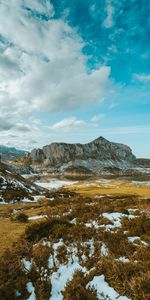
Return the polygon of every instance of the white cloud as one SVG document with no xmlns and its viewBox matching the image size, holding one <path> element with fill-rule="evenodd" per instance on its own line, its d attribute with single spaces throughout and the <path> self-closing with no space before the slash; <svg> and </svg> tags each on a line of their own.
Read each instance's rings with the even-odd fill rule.
<svg viewBox="0 0 150 300">
<path fill-rule="evenodd" d="M 99 101 L 111 91 L 111 82 L 109 78 L 110 72 L 110 67 L 103 66 L 97 70 L 89 71 L 87 67 L 87 57 L 83 54 L 82 50 L 85 45 L 83 41 L 77 34 L 75 29 L 71 28 L 65 21 L 61 19 L 57 20 L 50 18 L 54 13 L 52 5 L 47 1 L 8 0 L 0 0 L 0 33 L 3 38 L 0 42 L 0 97 L 1 113 L 6 115 L 11 119 L 12 123 L 21 122 L 26 122 L 28 116 L 30 116 L 35 112 L 54 112 L 72 110 L 81 106 Z M 43 19 L 25 8 L 29 7 L 36 12 L 47 15 L 49 13 L 49 19 Z"/>
<path fill-rule="evenodd" d="M 66 118 L 62 120 L 61 121 L 54 124 L 50 127 L 53 130 L 60 131 L 58 130 L 64 131 L 68 131 L 72 129 L 73 128 L 75 128 L 86 125 L 86 122 L 82 120 L 78 120 L 77 118 L 73 117 L 71 118 Z"/>
<path fill-rule="evenodd" d="M 91 118 L 91 122 L 96 123 L 100 121 L 104 118 L 105 115 L 103 114 L 97 114 L 99 115 L 95 115 Z"/>
<path fill-rule="evenodd" d="M 42 14 L 46 14 L 48 16 L 52 16 L 54 12 L 53 7 L 50 2 L 49 0 L 45 0 L 42 2 L 39 0 L 34 1 L 32 0 L 24 0 L 24 6 L 34 11 L 35 12 Z"/>
<path fill-rule="evenodd" d="M 85 44 L 74 28 L 72 28 L 62 19 L 51 19 L 55 12 L 49 1 L 9 0 L 0 0 L 0 37 L 0 70 L 0 135 L 2 144 L 13 145 L 20 148 L 31 149 L 37 142 L 37 147 L 47 144 L 51 141 L 60 140 L 63 136 L 60 134 L 64 132 L 63 140 L 68 136 L 68 143 L 70 139 L 69 134 L 65 136 L 65 132 L 73 130 L 75 136 L 80 129 L 94 127 L 95 123 L 89 122 L 88 126 L 85 121 L 73 117 L 64 119 L 48 128 L 49 124 L 49 119 L 45 120 L 43 116 L 57 112 L 63 112 L 71 114 L 76 109 L 101 102 L 107 96 L 113 92 L 112 83 L 109 77 L 111 71 L 109 66 L 101 66 L 98 70 L 88 70 L 88 57 L 82 52 Z M 44 19 L 40 16 L 46 15 Z"/>
<path fill-rule="evenodd" d="M 135 79 L 143 83 L 149 83 L 150 81 L 150 74 L 134 74 L 133 78 L 134 76 L 134 80 Z"/>
<path fill-rule="evenodd" d="M 107 0 L 106 3 L 106 15 L 107 13 L 106 17 L 104 21 L 104 27 L 106 28 L 110 28 L 114 25 L 114 21 L 113 19 L 115 11 L 114 6 L 113 7 L 110 0 Z"/>
</svg>

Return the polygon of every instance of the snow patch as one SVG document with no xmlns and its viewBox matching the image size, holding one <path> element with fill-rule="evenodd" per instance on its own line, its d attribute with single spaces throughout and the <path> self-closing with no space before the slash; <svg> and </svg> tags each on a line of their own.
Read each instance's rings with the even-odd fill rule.
<svg viewBox="0 0 150 300">
<path fill-rule="evenodd" d="M 35 289 L 33 286 L 32 282 L 28 282 L 26 287 L 28 292 L 30 293 L 30 295 L 28 299 L 26 300 L 36 300 Z"/>
<path fill-rule="evenodd" d="M 99 276 L 94 276 L 93 280 L 88 283 L 86 287 L 89 288 L 90 286 L 90 288 L 94 287 L 97 292 L 97 296 L 99 300 L 100 300 L 104 299 L 108 297 L 112 300 L 129 300 L 129 298 L 125 296 L 120 296 L 112 287 L 108 286 L 110 285 L 106 282 L 104 274 Z"/>
<path fill-rule="evenodd" d="M 129 214 L 129 215 L 122 213 L 119 212 L 107 213 L 108 212 L 102 214 L 102 216 L 106 218 L 111 222 L 114 224 L 111 224 L 105 225 L 106 230 L 110 230 L 112 229 L 121 227 L 122 223 L 121 225 L 121 218 L 123 217 L 127 217 L 129 219 L 137 217 L 134 215 Z"/>
<path fill-rule="evenodd" d="M 30 220 L 34 220 L 38 219 L 47 218 L 47 215 L 38 215 L 36 216 L 28 217 L 29 222 Z"/>
<path fill-rule="evenodd" d="M 102 242 L 101 250 L 101 254 L 104 256 L 108 256 L 109 254 L 109 250 L 107 246 L 103 243 Z"/>
<path fill-rule="evenodd" d="M 54 189 L 58 189 L 66 185 L 71 185 L 75 183 L 77 183 L 77 180 L 76 182 L 74 181 L 69 181 L 65 180 L 67 181 L 59 180 L 53 180 L 49 182 L 44 182 L 36 181 L 35 184 L 41 187 L 49 189 L 49 190 Z"/>
</svg>

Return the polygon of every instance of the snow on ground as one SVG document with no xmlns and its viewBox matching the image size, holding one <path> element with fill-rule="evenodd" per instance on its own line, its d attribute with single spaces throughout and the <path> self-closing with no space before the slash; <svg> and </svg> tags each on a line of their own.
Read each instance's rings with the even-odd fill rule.
<svg viewBox="0 0 150 300">
<path fill-rule="evenodd" d="M 75 226 L 77 222 L 77 218 L 75 218 L 70 221 L 71 224 L 75 224 Z"/>
<path fill-rule="evenodd" d="M 32 264 L 32 259 L 31 261 L 27 260 L 24 258 L 23 257 L 22 261 L 25 273 L 27 273 L 31 270 Z"/>
<path fill-rule="evenodd" d="M 84 247 L 88 246 L 90 251 L 89 256 L 90 257 L 92 257 L 94 253 L 95 248 L 94 247 L 94 241 L 95 240 L 91 239 L 85 242 L 81 242 L 81 245 Z"/>
<path fill-rule="evenodd" d="M 128 241 L 132 243 L 138 240 L 140 240 L 140 237 L 136 236 L 132 236 L 134 237 L 128 237 Z"/>
<path fill-rule="evenodd" d="M 116 258 L 116 261 L 120 261 L 124 263 L 129 262 L 131 261 L 127 258 L 128 257 L 123 256 L 121 258 L 120 256 L 117 260 Z"/>
<path fill-rule="evenodd" d="M 49 189 L 49 190 L 54 189 L 58 189 L 66 185 L 71 185 L 75 183 L 77 183 L 77 180 L 76 182 L 74 181 L 63 180 L 59 180 L 55 179 L 57 180 L 52 180 L 48 182 L 44 182 L 36 181 L 35 184 L 40 186 L 41 187 Z"/>
<path fill-rule="evenodd" d="M 26 179 L 27 179 L 34 176 L 38 176 L 40 174 L 36 173 L 32 173 L 30 174 L 22 174 L 21 176 Z"/>
<path fill-rule="evenodd" d="M 71 214 L 72 213 L 72 209 L 69 209 L 67 212 L 63 213 L 63 216 L 67 216 Z"/>
<path fill-rule="evenodd" d="M 79 263 L 78 258 L 74 256 L 73 261 L 69 261 L 69 263 L 65 265 L 62 264 L 58 269 L 58 271 L 53 273 L 52 276 L 51 281 L 52 287 L 50 300 L 62 300 L 63 298 L 62 293 L 60 293 L 64 290 L 67 283 L 67 282 L 72 280 L 75 270 L 81 270 L 85 273 L 86 269 L 82 267 Z"/>
<path fill-rule="evenodd" d="M 36 215 L 38 216 L 34 216 L 28 217 L 29 222 L 31 220 L 33 220 L 45 218 L 47 218 L 47 215 Z"/>
<path fill-rule="evenodd" d="M 29 202 L 33 203 L 32 202 L 36 203 L 38 199 L 36 198 L 35 197 L 39 197 L 38 196 L 34 196 L 34 198 L 34 200 L 31 200 L 27 198 L 22 199 L 21 202 L 26 203 L 31 203 Z"/>
<path fill-rule="evenodd" d="M 91 287 L 90 288 L 94 287 L 97 292 L 98 300 L 107 299 L 108 296 L 111 300 L 129 300 L 129 298 L 125 296 L 120 296 L 112 287 L 108 286 L 110 285 L 106 282 L 104 274 L 99 276 L 94 276 L 93 280 L 87 284 L 87 288 Z"/>
<path fill-rule="evenodd" d="M 28 292 L 30 293 L 30 295 L 27 300 L 36 300 L 35 289 L 33 286 L 32 282 L 28 282 L 26 287 Z"/>
<path fill-rule="evenodd" d="M 103 243 L 102 242 L 101 249 L 101 254 L 104 256 L 108 256 L 109 254 L 109 250 L 107 246 Z"/>
<path fill-rule="evenodd" d="M 117 212 L 110 213 L 106 212 L 101 215 L 109 220 L 109 221 L 113 223 L 114 224 L 103 225 L 101 226 L 105 226 L 106 230 L 110 230 L 116 228 L 121 227 L 121 218 L 123 217 L 127 217 L 129 219 L 137 217 L 134 215 L 129 214 L 129 215 L 123 213 Z"/>
<path fill-rule="evenodd" d="M 148 246 L 148 243 L 144 242 L 146 241 L 141 240 L 139 236 L 134 236 L 132 237 L 128 237 L 128 241 L 131 243 L 133 243 L 139 241 L 145 246 Z"/>
<path fill-rule="evenodd" d="M 45 198 L 48 200 L 53 201 L 56 199 L 54 197 L 50 198 L 46 198 L 45 196 L 41 195 L 36 195 L 38 196 L 32 196 L 33 200 L 30 199 L 25 197 L 24 198 L 20 200 L 20 202 L 27 203 L 37 203 L 38 201 L 39 200 L 43 198 Z M 0 201 L 0 204 L 13 204 L 17 202 L 18 202 L 18 200 L 14 200 L 12 201 L 6 202 L 3 200 L 4 201 Z"/>
<path fill-rule="evenodd" d="M 0 200 L 0 204 L 13 204 L 17 202 L 18 202 L 18 200 L 14 200 L 6 202 L 5 200 L 1 201 Z"/>
<path fill-rule="evenodd" d="M 103 225 L 99 225 L 97 221 L 93 220 L 89 221 L 91 222 L 85 223 L 85 224 L 86 227 L 89 228 L 95 227 L 93 228 L 98 229 L 101 227 L 105 227 L 106 230 L 110 230 L 116 228 L 121 227 L 121 221 L 122 217 L 126 217 L 130 219 L 131 218 L 135 218 L 136 216 L 131 214 L 127 215 L 129 214 L 119 213 L 121 212 L 116 212 L 110 213 L 106 212 L 101 215 L 106 218 L 111 222 L 113 223 L 111 224 Z"/>
<path fill-rule="evenodd" d="M 96 221 L 92 221 L 87 223 L 84 225 L 88 228 L 90 228 L 95 227 L 93 228 L 97 229 L 101 226 L 99 225 L 98 224 Z"/>
<path fill-rule="evenodd" d="M 72 244 L 72 246 L 67 248 L 68 253 L 71 253 L 68 257 L 68 263 L 66 264 L 60 264 L 58 260 L 57 259 L 57 252 L 59 247 L 64 245 L 64 241 L 61 238 L 58 242 L 53 244 L 54 254 L 54 256 L 50 255 L 48 265 L 49 269 L 54 267 L 54 262 L 57 267 L 57 271 L 52 273 L 51 278 L 51 282 L 52 286 L 50 300 L 62 300 L 63 298 L 62 293 L 61 293 L 65 288 L 67 282 L 72 280 L 75 270 L 81 270 L 84 272 L 88 271 L 80 265 L 78 256 L 77 255 L 77 249 L 76 245 Z"/>
</svg>

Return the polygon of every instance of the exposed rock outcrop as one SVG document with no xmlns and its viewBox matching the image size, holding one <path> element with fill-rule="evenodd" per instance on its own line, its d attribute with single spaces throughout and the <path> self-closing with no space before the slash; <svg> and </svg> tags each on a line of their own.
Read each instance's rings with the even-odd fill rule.
<svg viewBox="0 0 150 300">
<path fill-rule="evenodd" d="M 41 149 L 36 149 L 32 150 L 30 156 L 33 164 L 41 164 L 41 166 L 50 167 L 54 166 L 60 167 L 61 170 L 65 169 L 72 166 L 77 167 L 79 166 L 87 168 L 95 172 L 103 167 L 112 166 L 121 167 L 125 167 L 131 163 L 135 158 L 133 154 L 131 149 L 127 146 L 122 144 L 116 143 L 111 142 L 102 137 L 100 137 L 95 140 L 89 143 L 85 144 L 52 143 L 46 146 Z"/>
<path fill-rule="evenodd" d="M 138 158 L 134 160 L 133 163 L 135 167 L 150 168 L 150 159 L 142 158 Z"/>
<path fill-rule="evenodd" d="M 25 179 L 21 176 L 11 171 L 10 171 L 9 167 L 5 164 L 0 162 L 0 202 L 2 203 L 6 201 L 6 202 L 15 201 L 19 201 L 22 199 L 27 198 L 31 198 L 32 193 L 33 194 L 37 194 L 43 191 L 43 189 L 36 185 L 32 183 L 32 184 Z"/>
</svg>

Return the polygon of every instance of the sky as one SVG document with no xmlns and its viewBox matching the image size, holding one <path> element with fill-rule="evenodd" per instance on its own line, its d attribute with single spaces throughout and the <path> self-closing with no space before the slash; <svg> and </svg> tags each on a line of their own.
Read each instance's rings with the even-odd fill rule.
<svg viewBox="0 0 150 300">
<path fill-rule="evenodd" d="M 25 0 L 0 0 L 0 144 L 29 150 L 43 146 L 52 142 L 87 143 L 98 137 L 102 136 L 111 141 L 124 143 L 130 146 L 137 157 L 145 157 L 150 158 L 150 17 L 150 1 L 146 0 Z"/>
</svg>

